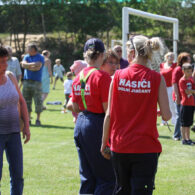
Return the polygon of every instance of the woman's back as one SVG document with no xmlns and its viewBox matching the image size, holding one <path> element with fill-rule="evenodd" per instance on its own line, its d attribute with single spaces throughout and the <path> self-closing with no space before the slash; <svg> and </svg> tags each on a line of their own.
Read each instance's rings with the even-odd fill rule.
<svg viewBox="0 0 195 195">
<path fill-rule="evenodd" d="M 107 102 L 108 100 L 108 95 L 111 78 L 107 73 L 100 70 L 96 70 L 91 74 L 86 83 L 85 90 L 85 98 L 88 112 L 89 111 L 95 113 L 104 113 L 104 111 L 102 103 Z M 81 111 L 85 110 L 81 96 L 81 90 L 80 77 L 80 73 L 74 80 L 72 87 L 73 95 L 72 101 L 75 102 L 77 102 Z M 86 76 L 89 71 L 95 67 L 88 67 L 83 70 L 84 76 Z"/>
<path fill-rule="evenodd" d="M 115 75 L 113 83 L 113 94 L 111 105 L 111 150 L 115 152 L 126 153 L 140 153 L 161 152 L 161 146 L 158 140 L 158 133 L 156 128 L 157 112 L 157 104 L 159 88 L 161 80 L 160 74 L 142 65 L 136 64 L 132 64 L 129 68 L 124 70 L 118 71 Z"/>
</svg>

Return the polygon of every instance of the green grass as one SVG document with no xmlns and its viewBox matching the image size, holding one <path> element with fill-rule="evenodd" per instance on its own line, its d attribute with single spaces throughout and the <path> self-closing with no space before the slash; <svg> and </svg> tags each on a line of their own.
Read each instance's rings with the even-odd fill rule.
<svg viewBox="0 0 195 195">
<path fill-rule="evenodd" d="M 31 132 L 32 136 L 30 142 L 23 147 L 24 155 L 24 195 L 77 195 L 78 193 L 80 181 L 79 178 L 78 166 L 79 166 L 77 154 L 73 138 L 73 132 L 74 126 L 71 113 L 63 114 L 60 113 L 62 106 L 54 106 L 50 105 L 46 111 L 44 111 L 41 117 L 43 126 L 39 127 L 31 126 Z M 156 177 L 156 189 L 153 195 L 195 195 L 195 147 L 187 146 L 182 146 L 180 142 L 176 142 L 171 139 L 172 133 L 170 133 L 167 127 L 159 127 L 160 140 L 163 147 L 163 151 L 160 157 L 159 162 L 158 171 Z M 4 155 L 4 163 L 2 180 L 1 184 L 2 188 L 2 195 L 9 195 L 9 174 L 7 161 Z M 63 87 L 59 80 L 56 91 L 51 90 L 47 101 L 52 101 L 59 100 L 64 102 Z M 32 123 L 35 123 L 35 115 L 33 114 Z M 192 137 L 195 141 L 195 134 L 192 133 Z M 172 127 L 171 126 L 173 132 L 173 125 Z"/>
<path fill-rule="evenodd" d="M 0 33 L 0 39 L 5 39 L 10 35 L 8 33 Z"/>
</svg>

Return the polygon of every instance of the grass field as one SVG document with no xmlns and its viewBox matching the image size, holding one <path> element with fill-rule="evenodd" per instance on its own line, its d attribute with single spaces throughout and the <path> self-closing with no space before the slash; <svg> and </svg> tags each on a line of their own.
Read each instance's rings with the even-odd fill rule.
<svg viewBox="0 0 195 195">
<path fill-rule="evenodd" d="M 71 113 L 63 114 L 60 113 L 62 106 L 47 106 L 47 110 L 42 113 L 42 127 L 31 126 L 31 132 L 32 136 L 30 142 L 23 147 L 24 155 L 24 195 L 77 195 L 78 193 L 80 180 L 79 181 L 78 162 L 78 158 L 73 139 L 74 126 Z M 182 146 L 180 142 L 176 142 L 171 139 L 172 133 L 165 127 L 159 127 L 160 140 L 164 149 L 159 160 L 158 172 L 156 176 L 156 189 L 153 195 L 195 195 L 195 146 Z M 8 165 L 4 155 L 4 165 L 1 186 L 2 195 L 9 195 L 9 178 Z M 58 82 L 57 89 L 49 94 L 47 101 L 64 101 L 63 88 L 60 82 Z M 32 122 L 35 123 L 35 115 L 33 114 Z M 195 133 L 192 133 L 192 139 L 195 139 Z"/>
</svg>

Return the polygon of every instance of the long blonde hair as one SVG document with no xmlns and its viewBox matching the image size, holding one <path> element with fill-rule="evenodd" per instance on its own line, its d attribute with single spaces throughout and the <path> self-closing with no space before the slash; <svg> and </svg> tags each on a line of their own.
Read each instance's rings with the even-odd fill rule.
<svg viewBox="0 0 195 195">
<path fill-rule="evenodd" d="M 130 52 L 131 50 L 135 50 L 135 56 L 134 60 L 136 60 L 140 58 L 143 58 L 147 60 L 149 64 L 152 60 L 154 60 L 156 54 L 158 53 L 162 54 L 164 50 L 164 47 L 162 42 L 160 38 L 158 37 L 154 37 L 150 39 L 145 36 L 141 35 L 138 35 L 131 38 L 130 39 L 127 43 L 127 52 Z"/>
</svg>

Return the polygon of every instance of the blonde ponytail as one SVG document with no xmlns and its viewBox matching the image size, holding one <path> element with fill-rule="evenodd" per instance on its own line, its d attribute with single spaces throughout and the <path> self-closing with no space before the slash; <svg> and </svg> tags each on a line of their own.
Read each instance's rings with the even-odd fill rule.
<svg viewBox="0 0 195 195">
<path fill-rule="evenodd" d="M 130 50 L 134 47 L 136 56 L 134 57 L 136 58 L 143 57 L 147 59 L 151 59 L 152 56 L 154 51 L 162 53 L 163 51 L 163 44 L 160 38 L 156 37 L 149 39 L 146 37 L 142 35 L 139 35 L 134 37 L 131 39 L 132 40 L 127 42 L 127 49 Z M 134 44 L 133 46 L 131 45 Z"/>
</svg>

